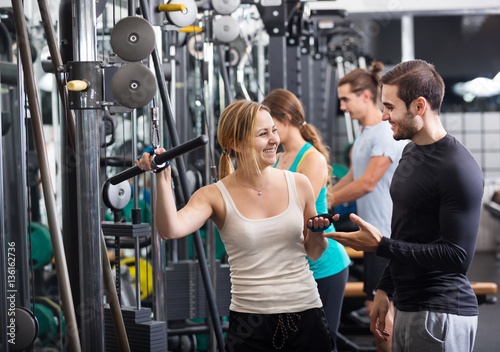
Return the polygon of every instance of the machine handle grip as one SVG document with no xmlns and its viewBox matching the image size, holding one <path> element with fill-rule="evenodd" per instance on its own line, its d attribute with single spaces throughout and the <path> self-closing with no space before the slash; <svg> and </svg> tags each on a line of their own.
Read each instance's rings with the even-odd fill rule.
<svg viewBox="0 0 500 352">
<path fill-rule="evenodd" d="M 87 89 L 89 84 L 88 83 L 88 82 L 81 80 L 72 80 L 67 83 L 67 89 L 70 91 L 83 91 Z"/>
<path fill-rule="evenodd" d="M 186 6 L 182 4 L 166 4 L 162 5 L 159 5 L 158 7 L 158 11 L 163 12 L 167 12 L 184 11 L 186 10 Z"/>
<path fill-rule="evenodd" d="M 208 137 L 205 135 L 201 135 L 197 137 L 177 146 L 170 149 L 161 154 L 157 154 L 155 158 L 155 163 L 159 165 L 176 158 L 184 154 L 200 147 L 208 143 Z M 134 166 L 117 174 L 108 179 L 112 185 L 116 185 L 126 180 L 141 174 L 145 171 L 136 166 Z"/>
</svg>

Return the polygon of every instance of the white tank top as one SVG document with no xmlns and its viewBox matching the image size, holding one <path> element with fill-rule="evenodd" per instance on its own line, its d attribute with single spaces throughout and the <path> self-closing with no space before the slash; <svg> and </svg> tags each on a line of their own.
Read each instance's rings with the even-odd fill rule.
<svg viewBox="0 0 500 352">
<path fill-rule="evenodd" d="M 222 195 L 225 203 L 226 213 L 224 226 L 219 231 L 227 252 L 232 286 L 231 290 L 232 296 L 230 310 L 245 313 L 268 314 L 300 312 L 305 310 L 322 306 L 316 284 L 306 258 L 303 233 L 303 210 L 298 197 L 293 174 L 284 169 L 288 187 L 289 200 L 287 209 L 280 214 L 269 218 L 259 219 L 249 219 L 241 215 L 223 183 L 219 180 L 216 184 Z"/>
</svg>

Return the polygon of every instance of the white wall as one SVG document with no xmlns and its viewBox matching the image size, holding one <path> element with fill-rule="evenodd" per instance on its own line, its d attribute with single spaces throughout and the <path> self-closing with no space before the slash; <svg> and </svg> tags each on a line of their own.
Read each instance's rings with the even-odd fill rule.
<svg viewBox="0 0 500 352">
<path fill-rule="evenodd" d="M 500 254 L 500 219 L 492 216 L 490 212 L 483 207 L 481 214 L 481 218 L 476 251 L 494 251 Z M 483 202 L 489 202 L 494 191 L 500 189 L 500 180 L 487 180 L 484 193 Z"/>
<path fill-rule="evenodd" d="M 482 168 L 485 179 L 485 188 L 483 202 L 489 202 L 494 191 L 500 188 L 500 112 L 476 112 L 472 113 L 468 113 L 443 113 L 441 117 L 444 125 L 448 132 L 452 134 L 466 146 L 471 152 Z M 481 219 L 477 247 L 477 251 L 500 251 L 500 219 L 494 217 L 483 207 L 481 215 Z"/>
</svg>

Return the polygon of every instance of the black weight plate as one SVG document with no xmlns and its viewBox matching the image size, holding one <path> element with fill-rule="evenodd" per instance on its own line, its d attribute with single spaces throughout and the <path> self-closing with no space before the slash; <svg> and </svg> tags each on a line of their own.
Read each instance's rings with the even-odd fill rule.
<svg viewBox="0 0 500 352">
<path fill-rule="evenodd" d="M 121 105 L 130 108 L 139 108 L 144 106 L 151 102 L 156 92 L 156 80 L 154 75 L 149 68 L 139 63 L 129 63 L 118 69 L 111 79 L 111 90 L 114 97 Z"/>
<path fill-rule="evenodd" d="M 153 28 L 149 22 L 141 17 L 134 16 L 130 16 L 122 19 L 116 24 L 111 33 L 110 43 L 115 53 L 121 58 L 128 61 L 139 61 L 149 56 L 154 48 L 155 44 L 155 34 Z"/>
</svg>

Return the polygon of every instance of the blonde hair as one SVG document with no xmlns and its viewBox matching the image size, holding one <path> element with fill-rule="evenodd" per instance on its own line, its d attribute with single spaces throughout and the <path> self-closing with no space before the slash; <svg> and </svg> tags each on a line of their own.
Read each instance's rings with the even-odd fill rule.
<svg viewBox="0 0 500 352">
<path fill-rule="evenodd" d="M 237 162 L 237 167 L 241 167 L 246 172 L 251 172 L 255 170 L 260 174 L 260 170 L 254 148 L 255 128 L 257 115 L 260 110 L 269 111 L 268 108 L 256 102 L 244 100 L 237 100 L 226 107 L 219 118 L 218 124 L 217 135 L 218 141 L 222 149 L 222 153 L 219 162 L 219 178 L 221 179 L 233 172 L 234 172 L 234 165 L 231 158 L 236 158 Z M 245 148 L 249 150 L 251 158 L 249 159 L 242 157 L 242 153 L 235 150 L 236 146 Z M 251 144 L 247 145 L 248 141 Z"/>
</svg>

